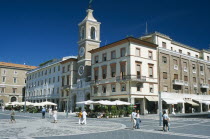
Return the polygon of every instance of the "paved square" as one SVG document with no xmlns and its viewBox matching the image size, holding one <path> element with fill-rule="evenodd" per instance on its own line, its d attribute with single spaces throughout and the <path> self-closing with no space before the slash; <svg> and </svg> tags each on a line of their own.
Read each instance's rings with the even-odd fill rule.
<svg viewBox="0 0 210 139">
<path fill-rule="evenodd" d="M 16 113 L 16 123 L 9 123 L 10 117 L 9 112 L 0 113 L 0 138 L 17 138 L 21 139 L 28 138 L 54 138 L 52 139 L 61 138 L 65 138 L 78 139 L 82 138 L 91 139 L 98 138 L 103 139 L 112 138 L 123 139 L 146 138 L 168 138 L 172 139 L 183 138 L 199 138 L 208 139 L 210 138 L 210 134 L 209 130 L 210 126 L 210 119 L 182 118 L 171 118 L 171 132 L 163 132 L 161 127 L 157 126 L 159 125 L 158 116 L 156 115 L 151 115 L 141 116 L 142 121 L 141 125 L 141 129 L 137 129 L 133 130 L 131 128 L 132 125 L 129 118 L 119 118 L 103 119 L 87 118 L 87 125 L 78 125 L 78 118 L 73 115 L 70 115 L 69 118 L 65 118 L 65 114 L 59 112 L 58 119 L 58 123 L 52 123 L 53 119 L 48 118 L 48 113 L 46 119 L 41 119 L 41 114 L 32 114 Z"/>
</svg>

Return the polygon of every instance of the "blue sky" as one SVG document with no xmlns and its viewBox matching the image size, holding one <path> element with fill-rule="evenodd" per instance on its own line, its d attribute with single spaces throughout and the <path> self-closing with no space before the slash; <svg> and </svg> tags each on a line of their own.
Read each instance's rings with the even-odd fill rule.
<svg viewBox="0 0 210 139">
<path fill-rule="evenodd" d="M 86 15 L 86 10 L 88 6 L 89 0 L 9 0 L 0 0 L 0 49 L 1 47 L 0 61 L 31 65 L 36 66 L 45 61 L 55 58 L 59 58 L 71 55 L 77 55 L 78 47 L 77 43 L 78 39 L 78 23 L 84 19 Z M 136 37 L 144 35 L 145 31 L 145 23 L 148 22 L 148 32 L 150 33 L 156 31 L 160 32 L 169 36 L 176 41 L 192 46 L 199 49 L 207 49 L 210 45 L 210 0 L 204 0 L 196 1 L 190 0 L 93 0 L 94 17 L 101 22 L 101 46 L 124 38 L 129 35 Z"/>
</svg>

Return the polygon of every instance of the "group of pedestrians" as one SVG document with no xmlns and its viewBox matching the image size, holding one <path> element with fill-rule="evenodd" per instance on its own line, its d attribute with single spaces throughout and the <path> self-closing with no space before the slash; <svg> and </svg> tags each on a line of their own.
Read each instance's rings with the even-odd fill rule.
<svg viewBox="0 0 210 139">
<path fill-rule="evenodd" d="M 133 110 L 133 112 L 131 114 L 131 120 L 133 124 L 133 127 L 131 128 L 136 129 L 140 129 L 140 122 L 141 124 L 140 114 L 139 110 L 135 111 L 137 110 Z"/>
<path fill-rule="evenodd" d="M 54 119 L 54 122 L 52 123 L 57 123 L 57 110 L 55 107 L 54 111 L 51 107 L 48 109 L 49 113 L 49 117 L 50 119 L 52 115 Z M 44 106 L 42 109 L 42 119 L 46 118 L 45 117 L 46 110 Z"/>
<path fill-rule="evenodd" d="M 86 120 L 87 114 L 85 110 L 81 111 L 83 110 L 81 110 L 78 115 L 79 119 L 79 124 L 83 124 L 81 125 L 85 124 L 86 125 L 87 124 Z"/>
</svg>

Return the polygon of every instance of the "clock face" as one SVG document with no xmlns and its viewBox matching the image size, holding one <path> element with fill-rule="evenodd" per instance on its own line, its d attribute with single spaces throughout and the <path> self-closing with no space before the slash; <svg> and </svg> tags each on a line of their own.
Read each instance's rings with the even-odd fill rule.
<svg viewBox="0 0 210 139">
<path fill-rule="evenodd" d="M 84 71 L 84 66 L 81 65 L 78 70 L 78 73 L 81 77 L 83 75 Z"/>
<path fill-rule="evenodd" d="M 84 47 L 80 47 L 79 52 L 80 57 L 82 57 L 83 56 L 85 52 L 85 48 Z"/>
</svg>

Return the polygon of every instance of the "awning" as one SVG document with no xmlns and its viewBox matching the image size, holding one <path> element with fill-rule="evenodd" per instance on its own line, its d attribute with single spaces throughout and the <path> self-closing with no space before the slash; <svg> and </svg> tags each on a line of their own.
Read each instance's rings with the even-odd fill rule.
<svg viewBox="0 0 210 139">
<path fill-rule="evenodd" d="M 198 106 L 200 105 L 190 100 L 186 100 L 185 102 L 192 105 L 193 106 Z"/>
<path fill-rule="evenodd" d="M 156 96 L 145 96 L 145 98 L 149 101 L 158 101 L 158 97 Z"/>
<path fill-rule="evenodd" d="M 163 100 L 164 101 L 168 104 L 177 104 L 177 101 L 172 99 L 164 98 L 162 98 Z"/>
</svg>

